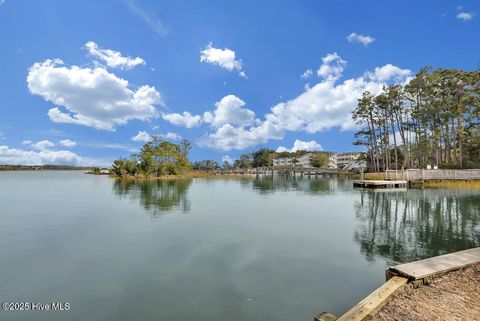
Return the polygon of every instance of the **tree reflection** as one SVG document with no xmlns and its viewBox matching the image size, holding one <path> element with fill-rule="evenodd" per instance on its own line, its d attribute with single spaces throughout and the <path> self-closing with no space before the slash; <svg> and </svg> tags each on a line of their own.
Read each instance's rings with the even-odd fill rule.
<svg viewBox="0 0 480 321">
<path fill-rule="evenodd" d="M 115 194 L 121 197 L 128 197 L 132 199 L 139 200 L 141 205 L 150 212 L 153 217 L 176 210 L 180 210 L 186 213 L 190 210 L 191 204 L 187 197 L 187 192 L 192 182 L 192 179 L 158 180 L 131 180 L 117 179 L 113 185 Z"/>
<path fill-rule="evenodd" d="M 410 189 L 405 191 L 362 190 L 359 201 L 355 205 L 355 211 L 358 224 L 354 233 L 354 240 L 360 244 L 361 251 L 371 261 L 378 255 L 386 258 L 389 263 L 400 262 L 406 262 L 480 246 L 480 191 L 436 189 Z"/>
<path fill-rule="evenodd" d="M 281 175 L 276 176 L 260 176 L 252 180 L 252 188 L 261 194 L 270 194 L 278 191 L 282 192 L 291 191 L 301 191 L 310 194 L 320 194 L 331 193 L 335 188 L 336 184 L 336 180 L 319 178 L 309 178 L 289 177 Z"/>
</svg>

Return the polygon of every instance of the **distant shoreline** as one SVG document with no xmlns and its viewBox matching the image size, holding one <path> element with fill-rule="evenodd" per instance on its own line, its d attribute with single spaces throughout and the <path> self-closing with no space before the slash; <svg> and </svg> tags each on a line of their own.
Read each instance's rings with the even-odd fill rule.
<svg viewBox="0 0 480 321">
<path fill-rule="evenodd" d="M 77 171 L 75 170 L 81 171 L 90 170 L 94 167 L 78 167 L 74 166 L 54 165 L 0 165 L 0 172 L 5 171 L 39 171 L 66 170 Z"/>
</svg>

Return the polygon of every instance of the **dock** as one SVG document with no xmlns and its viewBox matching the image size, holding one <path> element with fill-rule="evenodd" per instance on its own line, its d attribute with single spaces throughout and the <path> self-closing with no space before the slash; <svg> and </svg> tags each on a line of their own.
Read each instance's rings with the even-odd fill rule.
<svg viewBox="0 0 480 321">
<path fill-rule="evenodd" d="M 387 269 L 386 274 L 387 281 L 381 286 L 349 310 L 344 314 L 338 318 L 331 314 L 326 312 L 321 313 L 315 317 L 314 321 L 359 321 L 368 320 L 375 316 L 380 309 L 403 291 L 409 289 L 414 289 L 430 282 L 435 278 L 440 277 L 450 272 L 473 266 L 480 263 L 480 247 L 470 249 L 425 259 L 408 263 L 393 266 Z"/>
<path fill-rule="evenodd" d="M 404 180 L 354 180 L 353 183 L 353 187 L 368 188 L 407 188 L 408 184 L 408 182 Z"/>
<path fill-rule="evenodd" d="M 401 276 L 407 278 L 411 281 L 426 280 L 442 275 L 451 271 L 455 270 L 474 264 L 480 263 L 480 247 L 439 256 L 409 263 L 397 265 L 389 268 L 387 271 L 387 278 L 394 276 Z"/>
</svg>

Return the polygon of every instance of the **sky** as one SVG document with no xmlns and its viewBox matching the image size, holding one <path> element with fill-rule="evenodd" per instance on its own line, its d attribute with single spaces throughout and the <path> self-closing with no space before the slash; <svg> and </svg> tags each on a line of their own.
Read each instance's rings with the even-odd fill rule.
<svg viewBox="0 0 480 321">
<path fill-rule="evenodd" d="M 361 150 L 352 144 L 357 126 L 351 119 L 351 113 L 363 91 L 378 93 L 385 84 L 405 84 L 423 66 L 477 70 L 480 65 L 480 2 L 476 0 L 453 0 L 395 1 L 373 0 L 245 1 L 184 1 L 112 0 L 108 1 L 16 0 L 0 0 L 0 164 L 30 164 L 109 165 L 114 159 L 138 152 L 144 142 L 156 135 L 176 143 L 184 137 L 192 142 L 191 160 L 233 161 L 241 155 L 264 147 L 279 151 L 304 149 L 339 152 Z"/>
</svg>

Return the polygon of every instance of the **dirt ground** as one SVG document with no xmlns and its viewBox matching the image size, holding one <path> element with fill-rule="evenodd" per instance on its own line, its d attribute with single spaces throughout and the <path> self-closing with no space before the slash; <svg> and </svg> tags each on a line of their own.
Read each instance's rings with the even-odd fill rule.
<svg viewBox="0 0 480 321">
<path fill-rule="evenodd" d="M 372 320 L 379 321 L 408 321 L 412 320 L 419 321 L 458 321 L 471 320 L 480 321 L 480 263 L 457 271 L 451 272 L 443 276 L 434 279 L 430 284 L 421 286 L 415 289 L 408 289 L 401 293 L 383 307 Z"/>
</svg>

